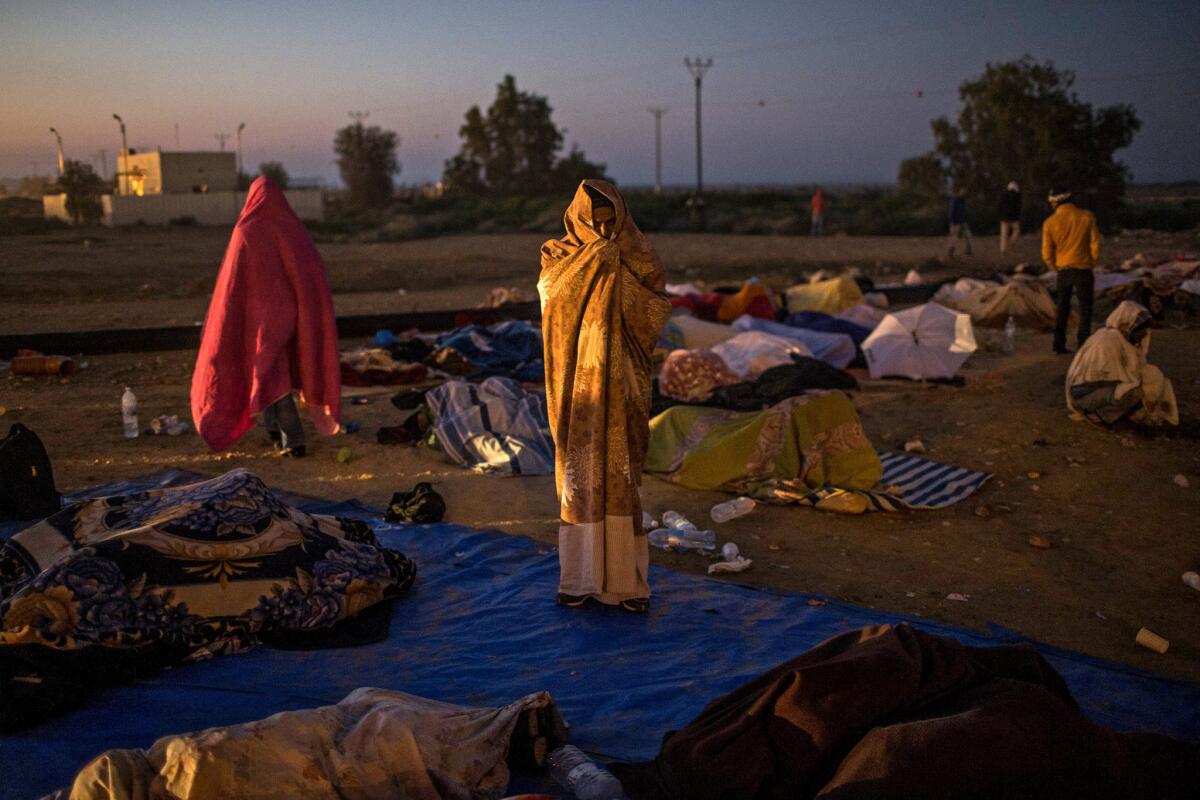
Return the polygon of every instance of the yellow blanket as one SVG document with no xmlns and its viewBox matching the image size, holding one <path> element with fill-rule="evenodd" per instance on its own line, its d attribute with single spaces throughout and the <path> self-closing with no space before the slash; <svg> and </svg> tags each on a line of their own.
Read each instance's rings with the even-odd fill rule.
<svg viewBox="0 0 1200 800">
<path fill-rule="evenodd" d="M 864 490 L 873 489 L 882 476 L 882 465 L 866 436 L 851 401 L 842 391 L 814 392 L 790 398 L 762 412 L 740 412 L 690 406 L 674 406 L 656 417 L 650 422 L 650 444 L 644 469 L 669 481 L 692 488 L 735 492 L 765 499 L 776 499 L 778 488 L 814 490 L 829 487 Z"/>
</svg>

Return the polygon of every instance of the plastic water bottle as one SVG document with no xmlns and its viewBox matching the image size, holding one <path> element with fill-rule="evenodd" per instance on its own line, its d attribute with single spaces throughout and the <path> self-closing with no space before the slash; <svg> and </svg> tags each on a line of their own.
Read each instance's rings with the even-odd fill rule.
<svg viewBox="0 0 1200 800">
<path fill-rule="evenodd" d="M 670 529 L 679 530 L 696 530 L 696 526 L 680 513 L 672 510 L 669 510 L 663 513 L 662 522 L 663 526 Z"/>
<path fill-rule="evenodd" d="M 752 499 L 744 496 L 717 504 L 711 510 L 710 514 L 713 521 L 719 523 L 723 523 L 746 514 L 755 508 L 756 502 Z"/>
<path fill-rule="evenodd" d="M 556 782 L 580 800 L 628 800 L 619 780 L 612 774 L 595 763 L 584 753 L 572 745 L 566 745 L 551 752 L 547 758 L 550 774 Z"/>
<path fill-rule="evenodd" d="M 1011 354 L 1015 352 L 1015 338 L 1017 327 L 1014 318 L 1010 315 L 1007 320 L 1003 330 L 1004 335 L 1003 346 L 1005 354 Z"/>
<path fill-rule="evenodd" d="M 137 399 L 130 386 L 126 386 L 121 399 L 121 406 L 124 436 L 130 439 L 138 437 L 139 432 Z"/>
</svg>

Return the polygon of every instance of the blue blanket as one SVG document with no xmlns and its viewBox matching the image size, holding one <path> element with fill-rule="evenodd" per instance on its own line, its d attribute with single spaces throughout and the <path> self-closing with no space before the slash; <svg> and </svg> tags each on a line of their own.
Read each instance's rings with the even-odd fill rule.
<svg viewBox="0 0 1200 800">
<path fill-rule="evenodd" d="M 371 520 L 381 541 L 414 557 L 419 567 L 413 592 L 397 603 L 388 640 L 352 650 L 283 651 L 266 648 L 175 669 L 155 679 L 105 691 L 86 706 L 25 733 L 0 738 L 0 798 L 30 798 L 67 784 L 76 770 L 97 753 L 112 747 L 145 747 L 162 735 L 263 718 L 275 712 L 336 702 L 357 686 L 378 686 L 471 705 L 498 705 L 538 689 L 548 689 L 560 703 L 574 742 L 597 755 L 617 759 L 648 759 L 657 752 L 662 733 L 685 725 L 708 702 L 768 668 L 846 630 L 905 618 L 833 601 L 815 608 L 807 604 L 812 595 L 765 591 L 651 567 L 652 613 L 640 618 L 618 610 L 563 609 L 553 604 L 558 569 L 556 552 L 536 541 L 452 525 L 390 526 L 360 505 L 286 498 L 307 511 L 363 517 Z M 1153 731 L 1200 740 L 1200 687 L 1038 644 L 1066 680 L 1086 713 L 1097 722 L 1125 731 Z M 910 619 L 918 627 L 975 645 L 1010 643 L 1020 638 L 997 628 L 986 634 Z M 105 487 L 101 493 L 126 492 L 187 478 L 178 472 Z M 500 497 L 509 484 L 494 482 L 491 489 Z"/>
<path fill-rule="evenodd" d="M 784 324 L 793 327 L 830 333 L 842 333 L 850 336 L 856 346 L 861 347 L 862 342 L 871 334 L 871 329 L 838 317 L 816 311 L 801 311 L 790 315 L 784 320 Z"/>
<path fill-rule="evenodd" d="M 451 348 L 481 371 L 471 374 L 472 378 L 503 375 L 523 381 L 539 382 L 544 380 L 543 345 L 540 331 L 525 321 L 513 320 L 486 326 L 468 325 L 439 337 L 437 343 L 439 348 Z"/>
</svg>

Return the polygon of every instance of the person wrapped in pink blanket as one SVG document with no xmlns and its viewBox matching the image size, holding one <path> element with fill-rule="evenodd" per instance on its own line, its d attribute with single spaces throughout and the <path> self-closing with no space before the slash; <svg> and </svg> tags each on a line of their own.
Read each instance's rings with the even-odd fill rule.
<svg viewBox="0 0 1200 800">
<path fill-rule="evenodd" d="M 228 245 L 205 322 L 191 386 L 191 408 L 197 431 L 212 450 L 224 451 L 251 428 L 259 413 L 278 449 L 288 455 L 305 455 L 304 433 L 292 394 L 297 389 L 319 434 L 331 435 L 339 430 L 340 376 L 337 333 L 331 295 L 323 262 L 303 225 L 276 184 L 260 176 L 252 184 Z"/>
</svg>

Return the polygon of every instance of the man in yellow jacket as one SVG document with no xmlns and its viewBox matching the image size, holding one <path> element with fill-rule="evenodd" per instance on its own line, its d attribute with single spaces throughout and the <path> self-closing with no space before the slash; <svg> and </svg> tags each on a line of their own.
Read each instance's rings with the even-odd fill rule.
<svg viewBox="0 0 1200 800">
<path fill-rule="evenodd" d="M 1051 191 L 1048 199 L 1054 211 L 1042 226 L 1042 257 L 1048 268 L 1057 272 L 1057 313 L 1053 342 L 1054 353 L 1069 353 L 1066 347 L 1066 329 L 1071 310 L 1072 295 L 1078 293 L 1080 312 L 1077 343 L 1081 347 L 1090 334 L 1093 309 L 1094 277 L 1093 268 L 1099 257 L 1100 237 L 1094 215 L 1070 203 L 1070 191 Z"/>
</svg>

